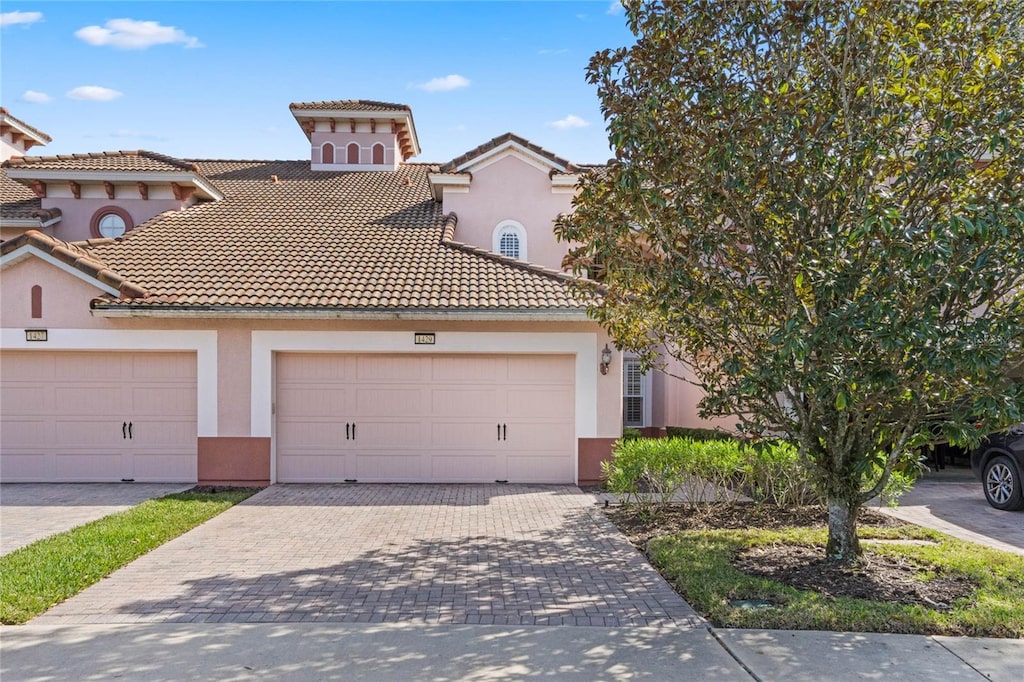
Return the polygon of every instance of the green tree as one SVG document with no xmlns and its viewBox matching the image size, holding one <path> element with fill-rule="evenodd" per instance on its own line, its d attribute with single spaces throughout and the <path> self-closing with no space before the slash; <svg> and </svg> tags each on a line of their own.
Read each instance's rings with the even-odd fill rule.
<svg viewBox="0 0 1024 682">
<path fill-rule="evenodd" d="M 615 156 L 604 170 L 584 176 L 573 212 L 555 226 L 560 238 L 576 243 L 567 260 L 578 272 L 597 269 L 605 291 L 591 311 L 621 347 L 638 352 L 649 366 L 664 352 L 686 363 L 704 392 L 702 416 L 736 415 L 745 433 L 782 436 L 794 443 L 829 508 L 828 559 L 845 563 L 858 561 L 857 516 L 862 505 L 882 491 L 894 466 L 912 459 L 937 428 L 960 443 L 976 442 L 983 433 L 973 423 L 981 414 L 989 431 L 1023 418 L 1024 388 L 1006 377 L 1019 370 L 1024 332 L 1024 118 L 1024 13 L 1021 0 L 946 2 L 744 0 L 640 2 L 625 2 L 635 46 L 598 52 L 590 61 L 587 79 L 597 87 Z"/>
</svg>

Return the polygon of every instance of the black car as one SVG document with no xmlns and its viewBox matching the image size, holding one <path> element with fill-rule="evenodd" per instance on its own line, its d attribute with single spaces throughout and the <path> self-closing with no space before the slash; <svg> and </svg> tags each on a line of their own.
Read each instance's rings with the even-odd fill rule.
<svg viewBox="0 0 1024 682">
<path fill-rule="evenodd" d="M 1021 476 L 1024 471 L 1024 424 L 1020 424 L 1004 432 L 990 435 L 985 443 L 971 453 L 971 465 L 975 476 L 982 481 L 986 498 L 991 506 L 1001 510 L 1017 510 L 1024 509 L 1024 481 Z"/>
</svg>

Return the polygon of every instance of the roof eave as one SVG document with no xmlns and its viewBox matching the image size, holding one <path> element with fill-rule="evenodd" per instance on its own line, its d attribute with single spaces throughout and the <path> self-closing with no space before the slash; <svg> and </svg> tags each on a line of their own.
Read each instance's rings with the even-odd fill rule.
<svg viewBox="0 0 1024 682">
<path fill-rule="evenodd" d="M 62 180 L 89 181 L 100 182 L 113 179 L 126 182 L 145 182 L 149 183 L 172 182 L 188 183 L 196 187 L 205 198 L 220 201 L 226 196 L 204 178 L 196 174 L 187 172 L 178 173 L 163 171 L 154 171 L 92 170 L 86 171 L 43 169 L 34 169 L 30 166 L 23 167 L 8 167 L 6 170 L 9 177 L 15 180 L 39 180 L 43 181 Z"/>
<path fill-rule="evenodd" d="M 92 304 L 92 316 L 102 318 L 140 318 L 145 317 L 206 319 L 225 318 L 239 319 L 344 320 L 473 321 L 567 321 L 578 322 L 590 320 L 584 308 L 560 308 L 519 310 L 505 309 L 500 310 L 478 309 L 452 310 L 383 309 L 329 308 L 311 309 L 270 307 L 184 306 L 145 306 L 110 304 L 96 298 Z"/>
</svg>

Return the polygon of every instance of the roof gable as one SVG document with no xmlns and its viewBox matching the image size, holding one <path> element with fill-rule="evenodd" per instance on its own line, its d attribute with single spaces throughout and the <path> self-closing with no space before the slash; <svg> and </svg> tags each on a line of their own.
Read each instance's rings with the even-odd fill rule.
<svg viewBox="0 0 1024 682">
<path fill-rule="evenodd" d="M 36 257 L 49 264 L 100 289 L 110 296 L 124 298 L 139 298 L 148 295 L 145 290 L 133 284 L 111 269 L 102 261 L 89 252 L 87 248 L 115 241 L 110 239 L 91 240 L 77 243 L 65 242 L 35 230 L 30 230 L 25 233 L 0 245 L 0 269 L 5 269 L 29 257 Z"/>
<path fill-rule="evenodd" d="M 506 132 L 440 166 L 440 173 L 452 173 L 471 172 L 508 155 L 515 154 L 548 172 L 576 172 L 577 168 L 569 161 L 511 132 Z"/>
<path fill-rule="evenodd" d="M 16 132 L 22 138 L 29 140 L 29 144 L 25 146 L 26 149 L 37 144 L 44 145 L 52 141 L 50 136 L 19 119 L 10 114 L 6 108 L 0 106 L 0 134 L 4 134 L 10 131 Z"/>
</svg>

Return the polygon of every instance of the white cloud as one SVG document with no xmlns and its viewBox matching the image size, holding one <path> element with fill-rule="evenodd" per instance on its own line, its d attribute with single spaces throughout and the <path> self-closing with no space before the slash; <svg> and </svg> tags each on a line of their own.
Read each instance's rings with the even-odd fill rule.
<svg viewBox="0 0 1024 682">
<path fill-rule="evenodd" d="M 569 114 L 564 118 L 556 121 L 550 122 L 546 125 L 561 130 L 565 130 L 588 127 L 591 123 L 573 114 Z"/>
<path fill-rule="evenodd" d="M 21 98 L 24 102 L 43 104 L 51 102 L 52 98 L 45 93 L 31 90 L 26 90 L 23 94 Z"/>
<path fill-rule="evenodd" d="M 43 20 L 43 14 L 40 12 L 29 12 L 13 11 L 11 12 L 0 13 L 0 26 L 5 26 L 19 24 L 31 24 L 39 22 Z"/>
<path fill-rule="evenodd" d="M 424 83 L 412 85 L 412 87 L 430 92 L 444 92 L 469 87 L 470 81 L 463 76 L 456 74 L 451 74 L 443 77 L 434 78 Z"/>
<path fill-rule="evenodd" d="M 606 11 L 606 14 L 613 15 L 617 15 L 621 14 L 624 10 L 621 0 L 612 0 L 612 1 Z"/>
<path fill-rule="evenodd" d="M 126 18 L 108 20 L 103 27 L 94 25 L 84 27 L 75 32 L 76 37 L 93 46 L 110 46 L 122 49 L 145 49 L 156 45 L 182 43 L 186 48 L 197 48 L 202 46 L 198 39 L 173 26 L 165 26 L 153 21 L 142 21 Z"/>
<path fill-rule="evenodd" d="M 123 93 L 106 87 L 93 85 L 86 85 L 77 87 L 67 92 L 66 96 L 71 99 L 93 101 L 109 101 L 121 97 Z"/>
<path fill-rule="evenodd" d="M 560 48 L 556 49 L 545 48 L 537 50 L 539 55 L 556 55 L 565 54 L 569 52 L 569 48 Z"/>
</svg>

